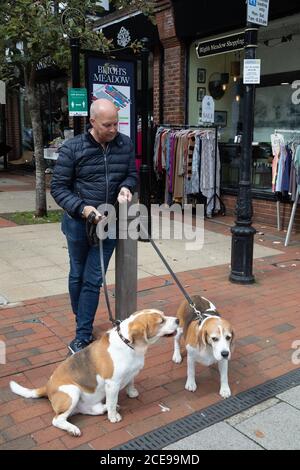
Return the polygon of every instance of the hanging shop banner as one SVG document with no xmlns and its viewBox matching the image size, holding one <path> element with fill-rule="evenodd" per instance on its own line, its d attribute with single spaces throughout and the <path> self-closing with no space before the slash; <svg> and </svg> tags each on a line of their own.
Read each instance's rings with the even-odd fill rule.
<svg viewBox="0 0 300 470">
<path fill-rule="evenodd" d="M 122 60 L 107 59 L 91 55 L 86 55 L 86 75 L 89 107 L 93 101 L 101 98 L 105 98 L 110 100 L 114 103 L 118 110 L 119 118 L 119 131 L 127 135 L 135 142 L 135 136 L 136 132 L 135 127 L 136 123 L 135 104 L 135 94 L 136 80 L 135 63 L 133 62 Z"/>
<path fill-rule="evenodd" d="M 212 97 L 208 95 L 205 95 L 202 101 L 202 122 L 207 123 L 214 123 L 215 110 L 215 106 L 214 101 Z"/>
<path fill-rule="evenodd" d="M 198 58 L 201 58 L 226 53 L 243 49 L 245 45 L 245 33 L 243 32 L 225 36 L 218 38 L 213 39 L 198 43 L 196 46 L 196 51 Z"/>
<path fill-rule="evenodd" d="M 268 24 L 269 6 L 269 0 L 248 0 L 247 5 L 247 21 L 256 24 L 263 26 L 267 26 Z"/>
</svg>

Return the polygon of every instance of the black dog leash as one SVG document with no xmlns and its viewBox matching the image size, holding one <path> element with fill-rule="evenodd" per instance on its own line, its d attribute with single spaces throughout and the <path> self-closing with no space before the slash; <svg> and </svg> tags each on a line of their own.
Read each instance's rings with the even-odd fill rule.
<svg viewBox="0 0 300 470">
<path fill-rule="evenodd" d="M 144 232 L 147 236 L 149 241 L 161 260 L 164 264 L 176 283 L 179 288 L 183 294 L 190 306 L 193 310 L 196 316 L 199 321 L 203 321 L 205 317 L 205 314 L 202 314 L 196 307 L 194 303 L 189 295 L 182 285 L 178 278 L 162 254 L 160 250 L 152 238 L 150 237 L 148 232 L 142 224 L 140 222 L 140 225 Z"/>
<path fill-rule="evenodd" d="M 110 304 L 107 286 L 106 281 L 103 252 L 103 244 L 102 239 L 97 236 L 97 226 L 94 222 L 96 216 L 96 212 L 91 212 L 88 217 L 86 224 L 87 236 L 90 244 L 93 246 L 99 245 L 100 251 L 100 259 L 103 283 L 104 290 L 106 302 L 108 310 L 110 320 L 115 327 L 116 325 L 118 330 L 120 322 L 119 320 L 113 318 L 112 312 Z M 176 283 L 178 287 L 181 291 L 186 299 L 191 308 L 192 308 L 197 319 L 201 322 L 208 316 L 198 310 L 195 305 L 191 298 L 187 292 L 184 288 L 176 275 L 154 241 L 149 235 L 142 224 L 140 222 L 140 226 L 147 235 L 149 241 L 156 252 L 164 264 Z M 127 340 L 122 338 L 120 332 L 118 331 L 120 336 L 127 345 Z M 100 217 L 100 221 L 105 218 Z"/>
<path fill-rule="evenodd" d="M 122 335 L 120 328 L 121 321 L 113 317 L 112 311 L 110 303 L 107 285 L 106 280 L 106 275 L 104 261 L 103 246 L 103 242 L 102 238 L 97 236 L 97 224 L 94 223 L 97 214 L 93 211 L 89 215 L 86 222 L 86 229 L 88 241 L 91 246 L 99 246 L 100 254 L 100 263 L 102 275 L 104 293 L 109 316 L 109 319 L 114 327 L 115 327 L 118 334 L 121 339 L 126 345 L 132 349 L 134 349 L 129 340 Z M 100 216 L 99 224 L 102 220 L 108 219 L 105 217 Z"/>
<path fill-rule="evenodd" d="M 97 224 L 94 223 L 96 216 L 97 218 L 96 214 L 93 210 L 89 215 L 86 222 L 86 230 L 87 236 L 90 246 L 99 246 L 100 254 L 100 261 L 102 276 L 104 292 L 109 315 L 109 319 L 113 325 L 118 325 L 116 324 L 121 322 L 113 318 L 113 316 L 109 299 L 108 290 L 106 280 L 104 260 L 103 249 L 103 242 L 101 238 L 97 234 Z M 106 218 L 101 216 L 100 215 L 100 219 L 98 223 Z"/>
</svg>

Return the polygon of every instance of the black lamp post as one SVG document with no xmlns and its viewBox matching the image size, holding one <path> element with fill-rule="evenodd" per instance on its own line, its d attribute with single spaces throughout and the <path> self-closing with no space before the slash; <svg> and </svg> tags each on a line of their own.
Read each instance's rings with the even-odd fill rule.
<svg viewBox="0 0 300 470">
<path fill-rule="evenodd" d="M 80 88 L 80 38 L 70 38 L 71 57 L 72 73 L 72 88 Z M 74 136 L 81 133 L 81 120 L 80 116 L 73 116 Z"/>
<path fill-rule="evenodd" d="M 242 152 L 240 165 L 239 190 L 236 211 L 236 225 L 231 229 L 232 235 L 231 266 L 231 272 L 229 278 L 233 283 L 249 284 L 254 283 L 255 279 L 253 273 L 253 254 L 254 236 L 256 231 L 252 226 L 252 218 L 253 214 L 251 190 L 252 148 L 254 120 L 255 85 L 244 85 L 244 92 L 243 127 L 242 148 Z M 245 32 L 245 59 L 255 59 L 257 45 L 258 27 L 248 22 Z"/>
<path fill-rule="evenodd" d="M 149 42 L 148 38 L 143 38 L 141 41 L 142 45 L 141 54 L 141 81 L 142 85 L 141 108 L 142 146 L 142 164 L 140 168 L 140 203 L 146 207 L 148 216 L 147 219 L 147 228 L 149 236 L 151 236 L 151 204 L 150 195 L 151 191 L 150 176 L 150 169 L 149 158 L 150 156 L 148 128 L 148 74 L 149 52 L 148 46 Z M 143 234 L 142 241 L 147 241 L 148 237 Z M 143 221 L 143 225 L 146 225 L 146 221 Z"/>
<path fill-rule="evenodd" d="M 80 88 L 80 37 L 85 29 L 85 17 L 83 13 L 79 10 L 71 7 L 67 7 L 63 12 L 61 19 L 62 28 L 64 32 L 68 37 L 70 41 L 71 57 L 72 88 Z M 80 134 L 81 130 L 81 120 L 80 116 L 73 116 L 74 135 Z"/>
</svg>

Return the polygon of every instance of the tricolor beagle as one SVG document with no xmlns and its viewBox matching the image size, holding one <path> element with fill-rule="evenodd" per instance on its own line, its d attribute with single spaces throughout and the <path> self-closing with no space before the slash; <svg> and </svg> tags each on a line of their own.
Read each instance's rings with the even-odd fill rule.
<svg viewBox="0 0 300 470">
<path fill-rule="evenodd" d="M 196 309 L 203 315 L 203 321 L 197 319 L 194 311 L 187 301 L 182 302 L 177 312 L 177 316 L 179 323 L 177 334 L 174 339 L 174 353 L 172 358 L 175 363 L 179 363 L 183 360 L 180 351 L 180 339 L 183 334 L 187 353 L 187 380 L 185 386 L 186 389 L 193 392 L 197 389 L 195 378 L 195 363 L 199 362 L 207 366 L 217 362 L 220 374 L 220 395 L 224 398 L 230 397 L 231 393 L 228 383 L 228 361 L 231 356 L 234 333 L 232 328 L 229 322 L 221 318 L 213 304 L 203 297 L 195 295 L 191 297 Z"/>
<path fill-rule="evenodd" d="M 102 415 L 107 411 L 109 420 L 113 423 L 119 422 L 122 418 L 117 411 L 117 404 L 119 391 L 126 387 L 127 394 L 131 399 L 140 395 L 134 385 L 134 378 L 144 366 L 144 357 L 148 346 L 155 343 L 160 337 L 172 335 L 176 332 L 179 321 L 174 317 L 167 317 L 161 311 L 154 309 L 146 309 L 135 313 L 121 323 L 119 328 L 115 327 L 104 334 L 101 338 L 62 362 L 56 369 L 45 386 L 37 389 L 28 389 L 12 381 L 10 385 L 13 392 L 26 398 L 48 397 L 55 412 L 52 424 L 66 431 L 75 436 L 80 436 L 81 432 L 79 428 L 67 421 L 69 416 L 79 413 L 91 415 Z M 102 402 L 106 396 L 106 403 Z"/>
</svg>

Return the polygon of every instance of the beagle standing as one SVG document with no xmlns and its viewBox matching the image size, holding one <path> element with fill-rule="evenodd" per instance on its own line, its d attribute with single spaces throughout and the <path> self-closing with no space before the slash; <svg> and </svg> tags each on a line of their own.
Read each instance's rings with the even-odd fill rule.
<svg viewBox="0 0 300 470">
<path fill-rule="evenodd" d="M 177 317 L 179 320 L 179 326 L 174 341 L 174 353 L 172 358 L 175 363 L 179 363 L 183 360 L 180 351 L 180 338 L 183 335 L 187 352 L 187 380 L 185 386 L 186 389 L 193 392 L 197 389 L 195 378 L 195 367 L 196 361 L 207 366 L 217 362 L 220 375 L 220 387 L 219 394 L 224 398 L 230 397 L 231 393 L 228 383 L 228 361 L 231 357 L 233 340 L 234 335 L 233 330 L 229 322 L 221 318 L 213 304 L 203 297 L 195 295 L 192 300 L 196 308 L 203 315 L 203 320 L 198 320 L 193 309 L 186 300 L 181 303 L 177 312 Z"/>
<path fill-rule="evenodd" d="M 55 412 L 52 424 L 57 427 L 66 431 L 75 436 L 80 436 L 81 432 L 79 428 L 68 421 L 69 416 L 79 413 L 93 415 L 102 415 L 107 411 L 109 421 L 113 423 L 119 422 L 122 418 L 117 411 L 118 394 L 120 390 L 126 387 L 127 394 L 131 399 L 140 395 L 134 385 L 134 378 L 144 366 L 144 357 L 149 345 L 154 344 L 160 337 L 173 335 L 177 329 L 179 321 L 174 317 L 167 317 L 161 311 L 154 309 L 145 309 L 133 314 L 122 322 L 119 327 L 115 327 L 108 331 L 97 341 L 63 361 L 56 369 L 45 386 L 37 389 L 28 389 L 11 380 L 10 385 L 13 392 L 26 398 L 48 397 Z M 103 402 L 106 397 L 106 403 Z"/>
</svg>

